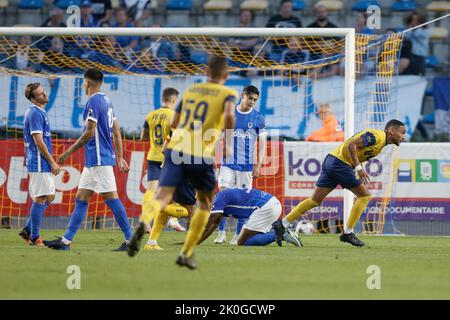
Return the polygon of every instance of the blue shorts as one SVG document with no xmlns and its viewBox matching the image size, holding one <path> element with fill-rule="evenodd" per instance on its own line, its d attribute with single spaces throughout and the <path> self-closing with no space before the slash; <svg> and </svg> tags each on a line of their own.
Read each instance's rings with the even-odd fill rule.
<svg viewBox="0 0 450 320">
<path fill-rule="evenodd" d="M 173 201 L 179 204 L 184 205 L 195 205 L 196 201 L 195 195 L 196 196 L 195 190 L 191 183 L 188 181 L 184 181 L 177 185 L 175 192 L 173 196 Z"/>
<path fill-rule="evenodd" d="M 324 160 L 322 164 L 322 170 L 316 184 L 317 187 L 334 188 L 338 185 L 341 185 L 343 188 L 350 189 L 357 187 L 362 183 L 361 180 L 356 178 L 356 175 L 352 167 L 332 155 L 328 154 Z"/>
<path fill-rule="evenodd" d="M 158 180 L 159 180 L 161 172 L 161 168 L 162 162 L 147 160 L 148 164 L 147 181 Z"/>
<path fill-rule="evenodd" d="M 205 161 L 201 159 L 197 162 L 194 161 L 194 158 L 189 156 L 189 159 L 181 159 L 179 152 L 166 149 L 164 153 L 165 155 L 165 159 L 160 178 L 159 183 L 160 186 L 177 187 L 181 184 L 186 184 L 191 183 L 194 189 L 205 192 L 213 192 L 216 187 L 216 181 L 214 169 L 212 164 L 205 163 Z M 180 164 L 173 163 L 173 159 L 180 159 Z M 174 157 L 172 159 L 172 152 L 174 153 Z"/>
</svg>

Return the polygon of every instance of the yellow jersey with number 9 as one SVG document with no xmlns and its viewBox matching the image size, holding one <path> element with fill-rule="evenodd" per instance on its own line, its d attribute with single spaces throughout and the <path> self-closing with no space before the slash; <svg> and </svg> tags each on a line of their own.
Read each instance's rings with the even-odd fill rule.
<svg viewBox="0 0 450 320">
<path fill-rule="evenodd" d="M 357 150 L 357 155 L 358 159 L 361 163 L 365 162 L 374 157 L 378 155 L 386 145 L 386 132 L 382 130 L 369 129 L 360 132 L 345 141 L 335 149 L 329 153 L 352 167 L 354 167 L 348 148 L 348 145 L 353 141 L 361 137 L 363 141 L 364 148 Z"/>
<path fill-rule="evenodd" d="M 170 126 L 170 121 L 175 112 L 174 110 L 166 107 L 162 107 L 147 114 L 145 119 L 144 128 L 148 129 L 149 133 L 150 149 L 147 155 L 147 160 L 162 162 L 164 158 L 162 151 L 163 147 L 166 137 L 170 136 L 172 130 Z"/>
<path fill-rule="evenodd" d="M 212 83 L 198 83 L 186 90 L 180 103 L 175 110 L 180 113 L 180 120 L 177 128 L 174 130 L 172 138 L 167 147 L 172 150 L 180 152 L 184 154 L 199 158 L 214 158 L 215 150 L 215 145 L 223 130 L 223 115 L 225 102 L 230 101 L 236 102 L 238 95 L 237 91 L 220 84 Z"/>
</svg>

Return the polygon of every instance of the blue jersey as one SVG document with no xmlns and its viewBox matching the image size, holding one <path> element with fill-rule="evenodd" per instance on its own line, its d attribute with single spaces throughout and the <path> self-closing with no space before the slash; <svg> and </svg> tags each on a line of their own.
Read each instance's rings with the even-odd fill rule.
<svg viewBox="0 0 450 320">
<path fill-rule="evenodd" d="M 83 119 L 86 125 L 88 120 L 94 121 L 97 125 L 94 136 L 85 144 L 85 167 L 102 166 L 114 166 L 116 162 L 112 137 L 113 129 L 113 123 L 116 118 L 114 114 L 112 103 L 108 97 L 103 93 L 98 92 L 90 97 L 84 110 Z"/>
<path fill-rule="evenodd" d="M 253 189 L 231 188 L 230 189 L 226 189 L 217 193 L 214 202 L 212 206 L 211 213 L 219 213 L 226 217 L 243 218 L 248 218 L 255 210 L 261 208 L 274 196 L 261 190 Z"/>
<path fill-rule="evenodd" d="M 24 138 L 26 165 L 29 172 L 51 172 L 51 165 L 40 153 L 37 148 L 32 135 L 36 133 L 41 133 L 43 137 L 43 140 L 50 154 L 52 153 L 51 130 L 46 112 L 42 109 L 32 104 L 27 111 L 24 118 Z"/>
<path fill-rule="evenodd" d="M 233 159 L 224 159 L 223 164 L 233 170 L 245 172 L 253 171 L 255 146 L 258 136 L 266 133 L 265 128 L 265 121 L 263 116 L 253 108 L 250 112 L 242 113 L 236 106 L 235 115 L 235 128 L 233 134 L 234 138 L 233 145 L 234 148 Z"/>
</svg>

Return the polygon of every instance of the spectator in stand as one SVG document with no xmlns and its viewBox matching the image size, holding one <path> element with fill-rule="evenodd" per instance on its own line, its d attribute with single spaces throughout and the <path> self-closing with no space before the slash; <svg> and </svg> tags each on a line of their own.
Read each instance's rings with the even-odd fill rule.
<svg viewBox="0 0 450 320">
<path fill-rule="evenodd" d="M 40 26 L 43 27 L 66 27 L 66 25 L 63 21 L 64 13 L 64 11 L 58 8 L 54 8 L 49 11 L 49 18 Z"/>
<path fill-rule="evenodd" d="M 329 104 L 321 104 L 318 111 L 318 117 L 322 122 L 322 126 L 319 130 L 315 131 L 309 136 L 307 137 L 306 141 L 327 142 L 344 141 L 344 132 L 342 128 L 336 119 L 333 113 Z"/>
<path fill-rule="evenodd" d="M 95 51 L 89 58 L 90 61 L 95 62 L 101 63 L 101 64 L 113 67 L 122 69 L 124 67 L 123 58 L 121 54 L 121 49 L 114 36 L 106 36 L 108 37 L 103 37 L 99 39 L 101 43 L 102 51 Z"/>
<path fill-rule="evenodd" d="M 51 9 L 49 12 L 49 18 L 40 26 L 43 27 L 66 27 L 66 25 L 63 21 L 64 15 L 64 11 L 56 7 L 56 8 Z M 51 46 L 52 37 L 47 37 L 42 40 L 42 41 L 38 42 L 37 46 L 40 50 L 45 51 L 47 51 Z"/>
<path fill-rule="evenodd" d="M 398 71 L 400 75 L 404 75 L 413 74 L 413 70 L 411 64 L 412 57 L 411 56 L 411 51 L 412 45 L 410 40 L 406 38 L 403 38 L 401 47 L 400 52 L 400 58 L 399 62 Z M 390 28 L 385 31 L 387 35 L 391 34 L 396 33 L 395 29 Z"/>
<path fill-rule="evenodd" d="M 78 36 L 74 37 L 68 37 L 64 39 L 66 40 L 65 47 L 66 50 L 72 57 L 89 59 L 89 58 L 94 52 L 95 45 L 94 41 L 95 37 L 83 36 Z M 80 27 L 85 28 L 96 27 L 97 25 L 94 18 L 92 14 L 92 2 L 89 0 L 83 0 L 80 5 Z"/>
<path fill-rule="evenodd" d="M 227 43 L 231 47 L 237 48 L 242 51 L 247 51 L 251 53 L 255 53 L 255 49 L 258 42 L 258 37 L 229 37 Z M 239 28 L 249 28 L 254 27 L 253 22 L 253 15 L 251 11 L 247 10 L 241 10 L 239 17 Z"/>
<path fill-rule="evenodd" d="M 309 52 L 307 51 L 303 51 L 301 48 L 301 41 L 300 43 L 297 39 L 293 37 L 289 39 L 288 48 L 284 50 L 283 51 L 281 55 L 280 63 L 295 64 L 305 62 L 309 60 Z M 293 73 L 296 70 L 292 70 Z"/>
<path fill-rule="evenodd" d="M 328 20 L 328 12 L 327 8 L 323 3 L 319 2 L 315 5 L 315 12 L 316 20 L 312 23 L 307 26 L 309 28 L 336 28 L 337 26 Z"/>
<path fill-rule="evenodd" d="M 173 44 L 166 39 L 162 38 L 158 40 L 159 37 L 147 37 L 142 40 L 141 45 L 142 51 L 148 51 L 153 57 L 162 58 L 173 60 L 175 59 L 175 55 L 174 51 Z M 151 26 L 157 28 L 161 27 L 158 23 Z"/>
<path fill-rule="evenodd" d="M 151 13 L 151 0 L 121 0 L 120 3 L 121 7 L 126 9 L 126 13 L 128 17 L 129 21 L 130 21 L 137 27 L 142 27 L 146 26 L 145 21 L 150 17 Z"/>
<path fill-rule="evenodd" d="M 51 46 L 44 56 L 41 62 L 42 68 L 48 72 L 53 73 L 63 73 L 69 70 L 69 68 L 66 64 L 67 60 L 66 56 L 64 54 L 64 41 L 59 37 L 53 37 L 51 41 Z"/>
<path fill-rule="evenodd" d="M 120 47 L 124 49 L 128 58 L 131 59 L 132 53 L 139 50 L 139 37 L 135 36 L 116 36 L 116 40 Z M 117 23 L 112 26 L 114 27 L 134 27 L 133 23 L 127 21 L 127 14 L 125 8 L 119 8 L 116 12 L 116 19 Z"/>
<path fill-rule="evenodd" d="M 176 61 L 182 62 L 185 63 L 192 63 L 191 54 L 190 49 L 182 44 L 180 41 L 174 48 L 175 60 Z"/>
<path fill-rule="evenodd" d="M 293 5 L 291 0 L 282 0 L 280 5 L 280 9 L 279 14 L 275 15 L 271 17 L 265 27 L 272 28 L 299 28 L 303 26 L 299 18 L 293 15 L 292 12 Z M 288 46 L 285 40 L 277 39 L 279 40 L 272 41 L 272 51 L 271 58 L 276 61 L 280 61 L 281 56 L 281 52 L 288 47 Z"/>
<path fill-rule="evenodd" d="M 418 75 L 424 76 L 426 72 L 426 64 L 425 59 L 428 55 L 429 51 L 429 46 L 430 34 L 427 25 L 419 28 L 409 31 L 404 34 L 405 39 L 411 40 L 411 61 L 412 73 Z M 421 25 L 426 22 L 426 17 L 418 12 L 412 12 L 406 19 L 406 24 L 408 28 L 412 28 Z"/>
<path fill-rule="evenodd" d="M 368 15 L 364 12 L 357 11 L 356 13 L 355 11 L 355 33 L 362 34 L 371 35 L 375 33 L 373 29 L 369 29 L 367 26 L 367 21 Z"/>
<path fill-rule="evenodd" d="M 113 13 L 112 8 L 111 0 L 91 0 L 92 6 L 92 15 L 94 19 L 94 23 L 98 26 L 103 26 L 110 25 L 110 21 Z"/>
<path fill-rule="evenodd" d="M 258 37 L 231 37 L 226 40 L 228 45 L 231 47 L 231 50 L 235 58 L 230 61 L 230 66 L 235 66 L 239 68 L 247 67 L 247 64 L 241 62 L 243 56 L 254 55 L 258 52 L 261 46 L 260 42 Z M 239 17 L 239 28 L 254 28 L 253 19 L 253 15 L 251 11 L 247 10 L 241 10 Z M 237 73 L 242 76 L 247 76 L 249 70 L 241 70 Z"/>
<path fill-rule="evenodd" d="M 32 60 L 40 60 L 31 49 L 30 46 L 32 43 L 32 39 L 30 35 L 26 35 L 20 37 L 18 42 L 16 55 L 13 64 L 14 62 L 13 68 L 20 70 L 32 72 L 39 72 L 41 67 L 37 64 L 32 62 Z"/>
<path fill-rule="evenodd" d="M 91 27 L 95 27 L 98 25 L 95 20 L 94 16 L 92 14 L 92 2 L 89 0 L 84 0 L 80 5 L 80 13 L 81 17 L 80 22 L 80 27 L 84 28 Z"/>
</svg>

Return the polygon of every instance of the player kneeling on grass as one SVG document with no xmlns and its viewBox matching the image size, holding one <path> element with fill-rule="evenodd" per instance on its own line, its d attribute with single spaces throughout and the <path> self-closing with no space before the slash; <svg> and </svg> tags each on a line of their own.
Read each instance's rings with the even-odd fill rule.
<svg viewBox="0 0 450 320">
<path fill-rule="evenodd" d="M 202 237 L 199 242 L 200 243 L 211 235 L 224 217 L 233 217 L 237 219 L 243 218 L 248 220 L 242 229 L 237 240 L 237 245 L 252 246 L 264 246 L 276 241 L 280 247 L 283 240 L 301 248 L 302 244 L 292 227 L 285 228 L 280 221 L 277 221 L 282 211 L 281 205 L 278 199 L 271 194 L 255 189 L 230 188 L 223 191 L 218 192 L 212 206 L 210 217 Z"/>
<path fill-rule="evenodd" d="M 340 237 L 340 241 L 349 243 L 355 246 L 361 247 L 366 244 L 355 236 L 353 229 L 362 213 L 369 203 L 371 195 L 368 189 L 369 177 L 361 164 L 378 155 L 386 145 L 393 144 L 399 146 L 404 139 L 406 131 L 406 127 L 401 121 L 393 119 L 386 124 L 384 131 L 380 130 L 370 129 L 359 132 L 341 144 L 329 154 L 325 158 L 322 165 L 322 171 L 316 184 L 316 188 L 311 198 L 306 199 L 296 206 L 287 216 L 283 218 L 282 222 L 285 227 L 289 226 L 305 212 L 321 204 L 325 197 L 339 185 L 351 191 L 358 197 L 351 210 L 349 219 L 344 227 L 344 232 Z"/>
</svg>

